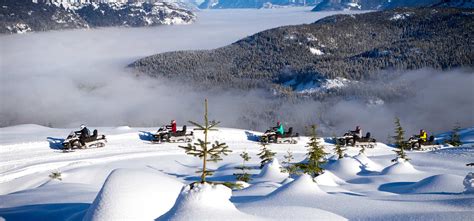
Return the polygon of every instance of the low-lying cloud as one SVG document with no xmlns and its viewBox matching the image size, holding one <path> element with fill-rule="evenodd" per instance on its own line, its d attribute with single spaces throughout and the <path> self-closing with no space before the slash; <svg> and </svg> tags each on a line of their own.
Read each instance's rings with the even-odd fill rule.
<svg viewBox="0 0 474 221">
<path fill-rule="evenodd" d="M 223 12 L 202 12 L 201 20 L 195 25 L 132 29 L 104 29 L 54 32 L 0 37 L 2 48 L 0 100 L 0 126 L 32 123 L 57 127 L 77 127 L 81 122 L 93 126 L 159 126 L 175 118 L 180 124 L 189 120 L 201 121 L 204 97 L 209 99 L 211 118 L 222 121 L 222 126 L 261 130 L 273 125 L 277 119 L 303 132 L 304 126 L 317 123 L 325 135 L 339 134 L 358 125 L 383 140 L 393 131 L 393 117 L 399 116 L 408 133 L 414 133 L 421 128 L 437 132 L 449 129 L 457 122 L 464 126 L 474 126 L 474 101 L 473 97 L 474 75 L 471 70 L 456 70 L 444 72 L 429 70 L 420 70 L 397 75 L 391 82 L 407 88 L 406 95 L 400 99 L 380 105 L 372 105 L 357 99 L 331 100 L 323 102 L 308 100 L 290 101 L 276 98 L 264 91 L 257 90 L 244 92 L 235 90 L 198 92 L 180 83 L 138 75 L 131 70 L 123 67 L 140 57 L 170 50 L 205 49 L 223 46 L 262 29 L 295 23 L 311 22 L 322 15 L 311 14 L 293 9 L 286 9 L 280 16 L 277 11 L 260 13 L 255 10 L 230 11 L 231 18 Z M 377 80 L 372 83 L 383 85 L 388 81 Z M 253 19 L 254 24 L 250 24 L 249 17 Z"/>
</svg>

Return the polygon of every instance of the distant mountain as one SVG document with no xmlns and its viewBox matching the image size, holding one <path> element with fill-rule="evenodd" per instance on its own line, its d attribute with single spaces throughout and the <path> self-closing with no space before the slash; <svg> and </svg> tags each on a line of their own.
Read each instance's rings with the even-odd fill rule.
<svg viewBox="0 0 474 221">
<path fill-rule="evenodd" d="M 0 3 L 0 33 L 7 33 L 7 34 L 54 30 L 97 27 L 116 26 L 131 26 L 135 27 L 142 26 L 149 26 L 165 24 L 184 24 L 193 22 L 196 18 L 195 14 L 188 10 L 183 9 L 175 4 L 159 2 L 153 4 L 141 3 L 130 4 L 108 3 L 90 3 L 78 5 L 73 5 L 67 8 L 50 4 L 33 3 L 29 0 L 2 0 Z"/>
<path fill-rule="evenodd" d="M 2 0 L 0 3 L 0 33 L 22 33 L 34 31 L 42 31 L 66 29 L 89 28 L 89 24 L 82 18 L 76 14 L 59 7 L 53 5 L 39 4 L 35 4 L 28 0 Z"/>
<path fill-rule="evenodd" d="M 355 15 L 338 15 L 327 17 L 311 24 L 281 27 L 261 32 L 224 47 L 212 50 L 170 52 L 151 56 L 139 60 L 130 65 L 138 71 L 154 77 L 162 77 L 184 81 L 207 88 L 215 87 L 248 89 L 253 88 L 272 88 L 286 94 L 292 90 L 309 91 L 317 85 L 331 88 L 349 81 L 358 81 L 374 77 L 383 70 L 413 70 L 427 67 L 442 70 L 460 67 L 474 67 L 474 46 L 472 38 L 474 34 L 474 9 L 455 9 L 451 8 L 425 9 L 406 8 Z"/>
<path fill-rule="evenodd" d="M 322 0 L 206 0 L 201 4 L 200 4 L 199 8 L 204 9 L 214 9 L 237 8 L 257 8 L 268 7 L 268 5 L 289 6 L 297 6 L 297 5 L 301 6 L 305 4 L 308 5 L 315 5 Z"/>
<path fill-rule="evenodd" d="M 346 10 L 380 10 L 397 8 L 402 7 L 429 7 L 433 6 L 442 7 L 452 7 L 473 8 L 474 4 L 472 0 L 324 0 L 314 8 L 313 11 L 323 11 Z"/>
</svg>

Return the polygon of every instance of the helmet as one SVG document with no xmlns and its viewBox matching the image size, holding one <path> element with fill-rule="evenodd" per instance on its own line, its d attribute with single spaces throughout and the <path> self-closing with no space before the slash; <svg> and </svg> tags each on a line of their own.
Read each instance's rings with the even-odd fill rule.
<svg viewBox="0 0 474 221">
<path fill-rule="evenodd" d="M 277 125 L 280 125 L 280 121 L 277 121 Z"/>
<path fill-rule="evenodd" d="M 360 126 L 356 126 L 356 129 L 360 129 Z"/>
<path fill-rule="evenodd" d="M 84 129 L 86 126 L 83 124 L 81 124 L 80 127 L 80 129 Z"/>
<path fill-rule="evenodd" d="M 174 120 L 172 120 L 171 123 L 176 123 L 176 121 Z"/>
</svg>

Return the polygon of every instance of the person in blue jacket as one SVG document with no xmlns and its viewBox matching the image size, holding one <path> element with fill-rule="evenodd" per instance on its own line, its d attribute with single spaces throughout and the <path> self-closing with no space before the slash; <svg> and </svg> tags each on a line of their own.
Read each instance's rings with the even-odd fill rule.
<svg viewBox="0 0 474 221">
<path fill-rule="evenodd" d="M 275 126 L 274 129 L 276 131 L 277 135 L 281 135 L 280 136 L 284 134 L 284 129 L 282 124 L 278 121 L 277 124 L 276 128 Z"/>
</svg>

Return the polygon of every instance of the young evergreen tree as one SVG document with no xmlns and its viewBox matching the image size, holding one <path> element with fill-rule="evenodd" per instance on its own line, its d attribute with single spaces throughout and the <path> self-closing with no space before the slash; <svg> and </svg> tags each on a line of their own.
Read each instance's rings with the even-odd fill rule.
<svg viewBox="0 0 474 221">
<path fill-rule="evenodd" d="M 217 141 L 209 147 L 210 143 L 208 140 L 208 133 L 211 131 L 216 131 L 215 127 L 220 123 L 215 121 L 209 122 L 208 117 L 208 103 L 206 98 L 205 103 L 204 124 L 202 125 L 192 121 L 188 122 L 192 124 L 197 127 L 195 130 L 202 130 L 204 134 L 204 140 L 198 139 L 198 142 L 193 144 L 189 144 L 186 146 L 178 146 L 185 150 L 186 154 L 198 157 L 202 160 L 202 170 L 197 172 L 201 173 L 201 178 L 200 182 L 202 183 L 206 182 L 206 176 L 212 175 L 212 171 L 207 169 L 207 162 L 216 162 L 222 160 L 221 155 L 228 155 L 228 153 L 232 152 L 225 143 L 220 143 Z"/>
<path fill-rule="evenodd" d="M 292 162 L 294 159 L 292 152 L 289 150 L 287 150 L 287 154 L 285 156 L 284 154 L 284 159 L 282 162 L 282 163 L 284 167 L 282 167 L 282 172 L 290 173 L 289 174 L 290 176 L 297 173 L 297 169 L 298 169 Z"/>
<path fill-rule="evenodd" d="M 450 134 L 450 139 L 446 142 L 449 144 L 453 146 L 458 146 L 462 145 L 460 138 L 459 132 L 461 128 L 459 124 L 460 123 L 456 123 L 454 127 L 451 136 Z"/>
<path fill-rule="evenodd" d="M 48 176 L 52 179 L 56 179 L 60 181 L 62 180 L 62 173 L 59 171 L 55 171 L 57 172 L 53 172 Z"/>
<path fill-rule="evenodd" d="M 399 150 L 394 150 L 394 151 L 397 155 L 397 157 L 391 161 L 393 162 L 397 161 L 399 159 L 404 159 L 405 161 L 409 161 L 405 152 L 405 148 L 407 147 L 407 144 L 404 139 L 404 134 L 405 132 L 401 125 L 400 120 L 397 116 L 395 119 L 395 134 L 393 137 L 395 143 L 395 147 Z"/>
<path fill-rule="evenodd" d="M 298 165 L 304 172 L 313 177 L 318 176 L 318 175 L 323 173 L 324 171 L 322 167 L 322 165 L 327 162 L 326 161 L 325 157 L 327 154 L 324 150 L 322 145 L 319 144 L 319 142 L 316 131 L 316 125 L 312 125 L 310 129 L 310 140 L 307 145 L 308 149 L 308 153 L 307 154 L 308 158 L 308 162 L 298 164 Z"/>
<path fill-rule="evenodd" d="M 271 151 L 271 149 L 267 147 L 268 144 L 264 142 L 260 142 L 261 147 L 260 151 L 261 152 L 257 154 L 261 160 L 260 167 L 260 169 L 264 167 L 264 165 L 273 159 L 276 154 L 276 153 Z"/>
<path fill-rule="evenodd" d="M 241 166 L 236 167 L 234 167 L 242 172 L 238 173 L 234 173 L 234 176 L 235 174 L 237 180 L 240 181 L 249 182 L 251 179 L 250 175 L 248 172 L 249 169 L 250 171 L 250 167 L 246 166 L 245 163 L 249 161 L 251 158 L 248 153 L 248 152 L 245 151 L 240 154 L 240 157 L 243 159 L 242 164 Z"/>
<path fill-rule="evenodd" d="M 332 138 L 335 140 L 335 148 L 333 149 L 337 155 L 338 157 L 338 159 L 342 159 L 344 157 L 344 153 L 347 149 L 341 146 L 340 142 L 336 137 Z"/>
</svg>

